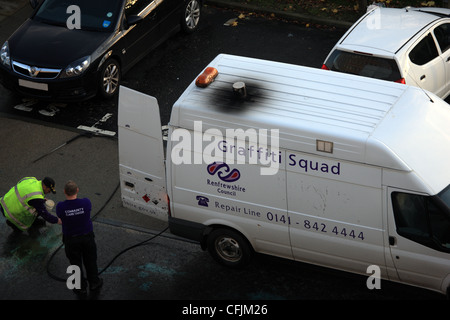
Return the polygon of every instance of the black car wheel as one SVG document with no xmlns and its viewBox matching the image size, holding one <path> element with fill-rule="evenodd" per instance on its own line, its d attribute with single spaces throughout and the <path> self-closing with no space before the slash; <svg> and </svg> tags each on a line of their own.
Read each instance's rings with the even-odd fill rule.
<svg viewBox="0 0 450 320">
<path fill-rule="evenodd" d="M 100 83 L 99 83 L 101 95 L 106 98 L 111 98 L 115 96 L 118 91 L 120 81 L 121 73 L 120 66 L 118 62 L 113 59 L 108 59 L 104 64 L 101 70 L 100 77 Z"/>
<path fill-rule="evenodd" d="M 199 0 L 188 0 L 185 4 L 181 21 L 181 26 L 184 32 L 189 33 L 190 33 L 194 32 L 197 28 L 200 20 L 201 12 L 201 4 Z"/>
</svg>

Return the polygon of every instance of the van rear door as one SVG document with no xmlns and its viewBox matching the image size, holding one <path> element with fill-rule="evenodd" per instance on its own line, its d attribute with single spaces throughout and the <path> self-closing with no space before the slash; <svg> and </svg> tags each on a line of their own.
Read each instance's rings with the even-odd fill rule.
<svg viewBox="0 0 450 320">
<path fill-rule="evenodd" d="M 166 188 L 165 161 L 159 107 L 156 98 L 149 96 L 125 87 L 121 86 L 119 93 L 118 122 L 119 142 L 119 165 L 122 201 L 124 206 L 131 209 L 162 220 L 167 221 L 168 217 L 168 204 Z"/>
</svg>

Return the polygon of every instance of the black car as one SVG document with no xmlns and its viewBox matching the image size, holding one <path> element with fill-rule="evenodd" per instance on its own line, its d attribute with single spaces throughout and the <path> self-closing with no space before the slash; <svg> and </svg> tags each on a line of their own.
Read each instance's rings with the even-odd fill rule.
<svg viewBox="0 0 450 320">
<path fill-rule="evenodd" d="M 111 98 L 117 93 L 121 76 L 159 44 L 181 29 L 189 34 L 197 29 L 201 12 L 202 0 L 40 0 L 29 0 L 35 12 L 0 48 L 0 82 L 6 87 L 22 95 L 45 100 L 64 101 L 85 100 L 100 94 L 107 98 Z"/>
</svg>

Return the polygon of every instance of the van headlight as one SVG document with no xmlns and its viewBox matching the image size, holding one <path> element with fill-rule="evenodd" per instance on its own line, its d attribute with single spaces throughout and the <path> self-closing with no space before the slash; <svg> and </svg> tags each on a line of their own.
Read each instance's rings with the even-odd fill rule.
<svg viewBox="0 0 450 320">
<path fill-rule="evenodd" d="M 7 67 L 7 68 L 11 68 L 11 63 L 9 49 L 8 41 L 6 41 L 3 45 L 0 50 L 0 60 L 1 64 Z"/>
<path fill-rule="evenodd" d="M 91 60 L 91 56 L 87 56 L 82 58 L 75 61 L 65 68 L 64 72 L 62 73 L 61 77 L 71 77 L 80 75 L 85 72 L 88 68 L 90 64 Z"/>
</svg>

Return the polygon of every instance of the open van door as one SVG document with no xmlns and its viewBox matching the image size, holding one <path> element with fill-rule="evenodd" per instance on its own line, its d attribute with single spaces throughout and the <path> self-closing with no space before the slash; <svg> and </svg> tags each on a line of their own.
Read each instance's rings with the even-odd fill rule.
<svg viewBox="0 0 450 320">
<path fill-rule="evenodd" d="M 121 86 L 119 93 L 118 120 L 119 144 L 119 165 L 122 201 L 124 206 L 138 212 L 166 221 L 168 220 L 168 203 L 166 189 L 165 162 L 159 107 L 156 98 L 141 93 L 125 87 Z"/>
</svg>

